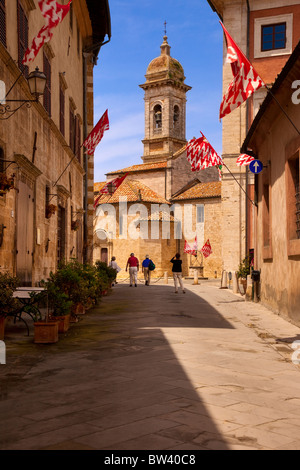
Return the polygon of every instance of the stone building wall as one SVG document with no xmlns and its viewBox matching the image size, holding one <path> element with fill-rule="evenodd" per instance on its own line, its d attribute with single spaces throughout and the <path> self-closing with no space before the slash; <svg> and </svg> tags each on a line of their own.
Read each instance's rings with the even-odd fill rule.
<svg viewBox="0 0 300 470">
<path fill-rule="evenodd" d="M 90 36 L 92 32 L 88 11 L 85 2 L 74 2 L 74 11 L 72 29 L 68 15 L 58 27 L 50 43 L 45 45 L 29 68 L 29 72 L 37 66 L 43 71 L 43 50 L 51 62 L 51 117 L 45 110 L 42 97 L 28 109 L 25 105 L 7 120 L 0 122 L 0 146 L 5 160 L 13 160 L 17 163 L 9 166 L 7 174 L 15 174 L 15 189 L 0 198 L 0 224 L 5 226 L 3 242 L 0 248 L 0 270 L 17 274 L 20 263 L 18 248 L 22 243 L 29 243 L 27 253 L 31 260 L 33 285 L 49 275 L 50 271 L 57 268 L 57 247 L 58 213 L 53 214 L 50 219 L 45 218 L 46 186 L 49 187 L 50 203 L 63 208 L 65 236 L 63 243 L 63 252 L 66 259 L 79 255 L 82 251 L 82 230 L 76 232 L 71 230 L 71 215 L 83 207 L 83 156 L 81 151 L 80 163 L 70 149 L 69 129 L 71 104 L 80 123 L 80 142 L 83 137 L 83 79 L 82 48 L 85 38 Z M 6 2 L 7 24 L 7 49 L 0 42 L 0 80 L 5 81 L 7 91 L 21 73 L 14 61 L 17 59 L 17 17 L 16 2 Z M 20 0 L 29 19 L 29 40 L 33 37 L 44 23 L 36 2 L 29 0 Z M 22 75 L 8 98 L 13 99 L 32 99 L 26 79 Z M 65 135 L 60 132 L 59 109 L 60 111 L 59 92 L 62 82 L 64 86 L 65 102 Z M 27 187 L 30 196 L 24 196 Z M 77 26 L 80 31 L 78 44 Z M 22 215 L 22 208 L 29 212 Z M 36 149 L 33 148 L 36 133 Z M 28 240 L 21 240 L 27 234 Z M 23 230 L 20 226 L 21 219 Z"/>
</svg>

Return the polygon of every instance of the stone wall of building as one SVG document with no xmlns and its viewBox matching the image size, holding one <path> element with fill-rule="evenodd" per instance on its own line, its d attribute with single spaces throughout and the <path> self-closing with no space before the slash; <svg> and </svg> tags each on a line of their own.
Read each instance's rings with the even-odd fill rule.
<svg viewBox="0 0 300 470">
<path fill-rule="evenodd" d="M 58 238 L 58 210 L 49 219 L 45 217 L 46 199 L 46 188 L 48 187 L 48 202 L 62 209 L 64 234 L 61 248 L 63 257 L 67 259 L 82 254 L 82 229 L 76 232 L 71 229 L 71 218 L 77 218 L 82 221 L 82 216 L 76 214 L 83 206 L 83 155 L 81 151 L 80 162 L 70 148 L 70 105 L 78 119 L 80 131 L 79 139 L 81 144 L 83 136 L 83 73 L 82 50 L 83 42 L 92 32 L 89 16 L 85 2 L 75 2 L 72 26 L 68 16 L 57 29 L 50 43 L 45 45 L 31 65 L 29 71 L 34 70 L 37 65 L 43 71 L 43 51 L 51 63 L 51 117 L 45 110 L 42 97 L 28 109 L 25 105 L 7 120 L 1 122 L 0 131 L 0 146 L 3 152 L 3 159 L 17 162 L 8 167 L 7 174 L 15 173 L 15 189 L 0 198 L 0 224 L 5 226 L 3 242 L 0 248 L 0 270 L 10 272 L 16 275 L 20 270 L 21 260 L 19 246 L 26 254 L 29 271 L 32 265 L 32 284 L 34 285 L 57 268 Z M 16 2 L 6 2 L 7 23 L 7 49 L 0 42 L 0 80 L 4 81 L 8 90 L 21 73 L 14 61 L 17 60 L 17 15 Z M 34 2 L 21 0 L 21 3 L 29 19 L 29 34 L 30 40 L 42 25 L 44 20 Z M 22 75 L 8 98 L 12 99 L 32 99 L 26 79 Z M 62 83 L 65 97 L 64 134 L 60 127 L 60 88 Z"/>
<path fill-rule="evenodd" d="M 171 170 L 171 186 L 168 190 L 169 198 L 173 195 L 187 184 L 196 179 L 197 179 L 201 182 L 219 181 L 219 174 L 217 168 L 215 167 L 208 168 L 200 171 L 192 172 L 191 165 L 188 161 L 186 155 L 186 151 L 184 150 L 173 157 L 170 162 Z"/>
</svg>

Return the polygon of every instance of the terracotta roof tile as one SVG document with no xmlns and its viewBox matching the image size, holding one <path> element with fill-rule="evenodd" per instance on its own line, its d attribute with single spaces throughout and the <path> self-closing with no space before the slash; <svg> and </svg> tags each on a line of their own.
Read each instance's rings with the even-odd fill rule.
<svg viewBox="0 0 300 470">
<path fill-rule="evenodd" d="M 156 193 L 148 187 L 139 181 L 134 181 L 126 178 L 123 182 L 112 195 L 103 194 L 99 201 L 100 204 L 109 203 L 119 203 L 119 198 L 127 196 L 127 202 L 146 202 L 162 204 L 164 203 L 169 204 L 165 199 Z M 95 186 L 96 188 L 97 183 L 96 182 Z M 100 185 L 103 183 L 98 184 Z"/>
<path fill-rule="evenodd" d="M 94 192 L 97 193 L 108 183 L 106 182 L 96 182 L 98 183 L 94 183 Z"/>
<path fill-rule="evenodd" d="M 221 197 L 221 182 L 208 182 L 206 183 L 199 183 L 190 188 L 183 192 L 172 198 L 173 201 L 185 200 L 198 199 L 208 198 Z"/>
<path fill-rule="evenodd" d="M 143 171 L 147 171 L 163 169 L 167 167 L 167 162 L 163 161 L 165 162 L 150 163 L 146 163 L 134 165 L 131 166 L 120 170 L 114 171 L 107 173 L 107 175 L 113 175 L 117 174 L 139 172 Z"/>
</svg>

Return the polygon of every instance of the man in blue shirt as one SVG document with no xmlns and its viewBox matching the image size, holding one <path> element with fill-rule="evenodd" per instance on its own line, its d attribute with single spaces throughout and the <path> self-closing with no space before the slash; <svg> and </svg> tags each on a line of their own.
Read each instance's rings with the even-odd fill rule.
<svg viewBox="0 0 300 470">
<path fill-rule="evenodd" d="M 151 272 L 149 268 L 150 263 L 151 261 L 149 257 L 149 255 L 146 255 L 145 259 L 142 264 L 142 271 L 144 274 L 145 281 L 145 285 L 148 286 L 150 285 Z"/>
</svg>

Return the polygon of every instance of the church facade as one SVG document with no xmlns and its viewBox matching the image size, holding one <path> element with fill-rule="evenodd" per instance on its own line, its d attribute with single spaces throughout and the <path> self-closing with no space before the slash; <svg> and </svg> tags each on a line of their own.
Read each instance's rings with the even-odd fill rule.
<svg viewBox="0 0 300 470">
<path fill-rule="evenodd" d="M 222 272 L 221 245 L 221 186 L 218 169 L 214 167 L 198 172 L 193 172 L 186 156 L 186 108 L 187 94 L 191 87 L 186 84 L 183 67 L 170 53 L 171 48 L 165 35 L 159 56 L 150 62 L 145 76 L 146 80 L 140 87 L 144 90 L 145 112 L 145 136 L 143 140 L 144 150 L 141 163 L 108 173 L 106 182 L 95 183 L 95 197 L 99 196 L 104 186 L 118 177 L 127 175 L 121 185 L 110 194 L 102 194 L 95 212 L 94 227 L 94 261 L 101 260 L 108 263 L 113 255 L 122 269 L 119 277 L 127 277 L 124 269 L 130 253 L 134 252 L 141 262 L 147 254 L 154 260 L 156 266 L 155 277 L 162 277 L 165 272 L 172 273 L 170 259 L 178 252 L 182 255 L 184 276 L 193 276 L 195 268 L 203 277 L 220 277 Z M 193 246 L 196 238 L 198 246 L 197 256 L 184 253 L 184 247 L 186 242 Z M 205 259 L 200 250 L 209 239 L 212 249 L 211 255 Z"/>
</svg>

